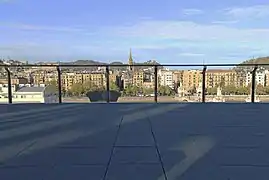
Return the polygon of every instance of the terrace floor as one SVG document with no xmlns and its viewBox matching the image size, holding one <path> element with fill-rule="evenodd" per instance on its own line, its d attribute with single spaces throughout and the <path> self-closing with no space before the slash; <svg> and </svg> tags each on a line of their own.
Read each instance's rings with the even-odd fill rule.
<svg viewBox="0 0 269 180">
<path fill-rule="evenodd" d="M 196 104 L 128 104 L 89 104 L 26 104 L 0 105 L 0 179 L 7 180 L 16 180 L 20 179 L 31 180 L 148 180 L 250 180 L 256 179 L 261 180 L 269 180 L 269 104 L 220 104 L 216 103 Z"/>
</svg>

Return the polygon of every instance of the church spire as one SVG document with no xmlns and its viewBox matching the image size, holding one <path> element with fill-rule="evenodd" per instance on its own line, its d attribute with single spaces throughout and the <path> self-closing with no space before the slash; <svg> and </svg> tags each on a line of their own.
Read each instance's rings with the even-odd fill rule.
<svg viewBox="0 0 269 180">
<path fill-rule="evenodd" d="M 133 70 L 133 64 L 134 64 L 132 56 L 132 51 L 130 48 L 129 58 L 128 62 L 129 66 L 129 70 Z"/>
</svg>

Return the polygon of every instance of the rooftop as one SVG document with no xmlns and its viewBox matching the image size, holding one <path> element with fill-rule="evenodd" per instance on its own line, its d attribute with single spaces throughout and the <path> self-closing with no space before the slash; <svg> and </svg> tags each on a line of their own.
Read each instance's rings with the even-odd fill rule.
<svg viewBox="0 0 269 180">
<path fill-rule="evenodd" d="M 22 87 L 15 92 L 43 92 L 45 88 L 46 87 Z"/>
<path fill-rule="evenodd" d="M 20 179 L 35 180 L 39 179 L 50 180 L 68 179 L 113 180 L 209 180 L 251 180 L 255 179 L 267 180 L 269 176 L 268 142 L 269 122 L 269 104 L 258 103 L 254 104 L 223 103 L 189 104 L 134 104 L 119 104 L 95 104 L 26 104 L 0 105 L 0 178 L 6 180 Z"/>
</svg>

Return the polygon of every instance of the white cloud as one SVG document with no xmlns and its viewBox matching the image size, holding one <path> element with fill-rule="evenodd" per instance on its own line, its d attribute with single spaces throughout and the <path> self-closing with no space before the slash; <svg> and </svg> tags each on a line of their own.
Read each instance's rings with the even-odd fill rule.
<svg viewBox="0 0 269 180">
<path fill-rule="evenodd" d="M 239 21 L 213 21 L 212 24 L 223 24 L 221 25 L 230 24 L 235 24 Z"/>
<path fill-rule="evenodd" d="M 198 53 L 194 53 L 188 52 L 190 53 L 185 52 L 187 53 L 181 53 L 177 55 L 181 56 L 192 57 L 198 57 L 205 56 L 205 54 Z"/>
<path fill-rule="evenodd" d="M 43 26 L 37 25 L 25 24 L 13 23 L 3 24 L 4 23 L 0 24 L 0 27 L 4 27 L 16 29 L 22 30 L 33 31 L 52 31 L 69 32 L 81 32 L 86 30 L 82 28 L 67 27 L 53 26 Z"/>
<path fill-rule="evenodd" d="M 269 15 L 269 5 L 258 5 L 256 6 L 245 7 L 241 7 L 229 8 L 224 10 L 226 15 L 232 16 L 233 17 L 237 19 L 247 19 L 251 18 L 251 19 L 255 18 L 259 18 L 268 17 Z"/>
<path fill-rule="evenodd" d="M 198 9 L 186 9 L 182 10 L 182 13 L 185 15 L 199 15 L 204 13 L 202 10 Z"/>
<path fill-rule="evenodd" d="M 269 29 L 243 29 L 228 27 L 218 24 L 198 24 L 193 22 L 187 21 L 144 21 L 137 24 L 130 26 L 112 27 L 111 29 L 105 29 L 105 31 L 109 30 L 113 35 L 117 35 L 125 37 L 139 37 L 144 38 L 167 39 L 183 40 L 204 41 L 233 41 L 237 42 L 248 41 L 252 42 L 267 41 L 269 40 Z"/>
</svg>

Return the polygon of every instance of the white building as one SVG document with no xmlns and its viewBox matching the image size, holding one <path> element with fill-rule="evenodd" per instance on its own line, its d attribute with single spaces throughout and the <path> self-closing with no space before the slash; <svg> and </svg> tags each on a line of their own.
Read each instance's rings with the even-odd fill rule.
<svg viewBox="0 0 269 180">
<path fill-rule="evenodd" d="M 14 89 L 14 84 L 12 87 L 12 101 L 15 103 L 58 103 L 58 95 L 57 88 L 54 86 L 48 85 L 50 86 L 33 86 L 27 85 L 23 86 L 19 86 Z M 0 84 L 0 103 L 7 103 L 8 101 L 8 92 L 7 85 Z"/>
<path fill-rule="evenodd" d="M 255 81 L 256 85 L 260 85 L 259 84 L 263 86 L 265 86 L 266 80 L 266 78 L 267 70 L 262 69 L 258 69 L 256 72 Z M 246 84 L 244 85 L 249 86 L 251 84 L 252 80 L 252 72 L 247 72 L 246 77 Z"/>
<path fill-rule="evenodd" d="M 159 70 L 158 73 L 159 81 L 161 86 L 170 86 L 168 87 L 172 88 L 174 87 L 173 76 L 173 72 L 168 70 Z"/>
</svg>

